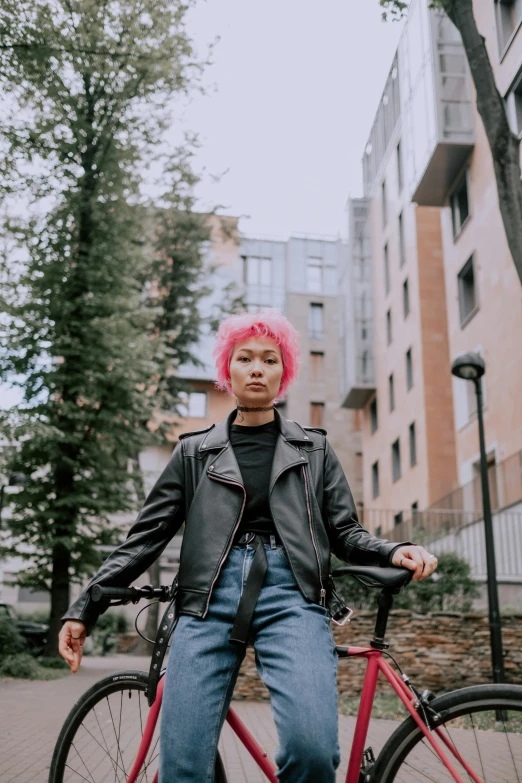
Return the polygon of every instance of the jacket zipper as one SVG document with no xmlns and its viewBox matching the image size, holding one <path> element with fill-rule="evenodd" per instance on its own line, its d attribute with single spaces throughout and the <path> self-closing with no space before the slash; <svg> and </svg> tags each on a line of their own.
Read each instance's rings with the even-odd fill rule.
<svg viewBox="0 0 522 783">
<path fill-rule="evenodd" d="M 318 566 L 320 586 L 320 605 L 326 607 L 326 591 L 323 586 L 320 563 L 318 551 L 313 530 L 312 520 L 309 499 L 308 484 L 305 465 L 302 466 L 305 486 L 306 499 L 310 530 L 312 541 L 316 556 Z"/>
<path fill-rule="evenodd" d="M 203 619 L 207 616 L 208 610 L 213 587 L 218 577 L 224 562 L 227 557 L 233 541 L 234 536 L 239 526 L 246 502 L 246 491 L 244 486 L 238 482 L 232 481 L 228 481 L 225 479 L 219 478 L 215 475 L 212 473 L 210 477 L 215 480 L 241 487 L 244 495 L 242 506 L 234 528 L 231 535 L 225 552 L 219 564 L 211 584 L 204 612 Z"/>
</svg>

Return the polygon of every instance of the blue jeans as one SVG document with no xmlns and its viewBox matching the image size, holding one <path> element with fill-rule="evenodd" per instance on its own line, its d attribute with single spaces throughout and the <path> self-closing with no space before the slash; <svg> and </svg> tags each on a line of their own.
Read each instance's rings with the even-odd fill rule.
<svg viewBox="0 0 522 783">
<path fill-rule="evenodd" d="M 268 689 L 279 742 L 275 757 L 280 783 L 333 783 L 340 758 L 336 675 L 338 659 L 326 609 L 304 599 L 292 573 L 284 548 L 265 545 L 268 567 L 252 620 L 249 640 L 254 646 L 257 671 Z M 233 546 L 214 586 L 207 616 L 203 619 L 188 615 L 180 615 L 173 634 L 167 669 L 161 718 L 159 783 L 213 783 L 216 748 L 245 652 L 228 641 L 239 601 L 254 555 L 252 546 Z"/>
</svg>

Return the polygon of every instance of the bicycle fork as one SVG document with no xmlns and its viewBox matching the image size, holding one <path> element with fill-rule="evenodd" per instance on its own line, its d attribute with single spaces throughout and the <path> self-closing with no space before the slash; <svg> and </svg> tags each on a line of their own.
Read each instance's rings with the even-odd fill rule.
<svg viewBox="0 0 522 783">
<path fill-rule="evenodd" d="M 136 758 L 126 782 L 127 783 L 135 783 L 142 768 L 150 748 L 162 703 L 165 678 L 163 675 L 158 683 L 155 701 L 150 708 L 145 724 L 141 741 Z M 158 771 L 156 771 L 152 783 L 158 783 Z"/>
</svg>

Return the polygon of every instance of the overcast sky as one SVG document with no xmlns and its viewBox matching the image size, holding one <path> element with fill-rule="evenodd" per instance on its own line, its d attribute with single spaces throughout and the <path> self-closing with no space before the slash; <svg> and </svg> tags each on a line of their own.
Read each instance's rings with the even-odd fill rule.
<svg viewBox="0 0 522 783">
<path fill-rule="evenodd" d="M 347 236 L 345 206 L 348 195 L 362 196 L 361 159 L 403 25 L 381 21 L 381 10 L 377 0 L 200 0 L 190 14 L 189 30 L 201 55 L 205 53 L 207 43 L 220 35 L 214 54 L 214 64 L 206 70 L 205 83 L 217 87 L 207 96 L 195 96 L 190 104 L 185 104 L 172 133 L 173 140 L 182 126 L 199 132 L 202 145 L 196 160 L 197 169 L 206 173 L 198 191 L 202 207 L 223 204 L 227 214 L 250 215 L 240 223 L 243 233 L 287 236 L 294 232 Z M 210 177 L 229 170 L 219 183 Z"/>
</svg>

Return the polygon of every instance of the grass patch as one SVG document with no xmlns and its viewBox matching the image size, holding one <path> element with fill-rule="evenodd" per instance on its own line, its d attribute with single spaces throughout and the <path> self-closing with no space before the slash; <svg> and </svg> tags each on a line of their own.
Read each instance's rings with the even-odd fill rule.
<svg viewBox="0 0 522 783">
<path fill-rule="evenodd" d="M 37 661 L 34 657 L 27 653 L 20 653 L 6 656 L 0 657 L 0 677 L 35 680 L 53 680 L 64 676 L 69 668 L 63 660 L 64 666 L 52 664 L 52 669 L 49 665 L 50 660 L 54 661 L 56 659 L 44 659 L 47 663 L 43 665 Z"/>
<path fill-rule="evenodd" d="M 372 719 L 404 720 L 408 715 L 407 710 L 395 694 L 376 694 L 373 704 L 372 713 Z M 342 693 L 339 697 L 339 713 L 350 716 L 356 716 L 358 712 L 360 700 L 360 696 L 354 696 Z"/>
</svg>

